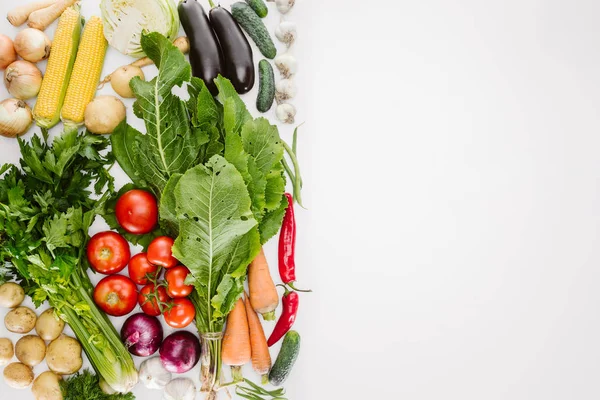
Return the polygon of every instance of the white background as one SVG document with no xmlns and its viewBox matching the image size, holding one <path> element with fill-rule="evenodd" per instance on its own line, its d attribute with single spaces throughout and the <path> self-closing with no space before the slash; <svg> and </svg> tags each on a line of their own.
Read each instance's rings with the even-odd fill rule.
<svg viewBox="0 0 600 400">
<path fill-rule="evenodd" d="M 505 0 L 452 0 L 360 2 L 356 0 L 300 1 L 290 18 L 299 24 L 299 41 L 294 51 L 300 60 L 298 108 L 302 127 L 299 151 L 304 173 L 306 211 L 299 211 L 298 263 L 300 284 L 312 287 L 316 292 L 303 298 L 297 326 L 303 337 L 301 357 L 287 386 L 290 399 L 512 399 L 597 399 L 600 395 L 600 336 L 599 293 L 600 147 L 599 3 L 591 0 Z M 1 161 L 17 161 L 15 141 L 1 140 Z M 2 398 L 31 398 L 28 391 L 8 391 L 0 380 Z M 83 2 L 86 15 L 92 14 L 91 0 Z M 268 256 L 273 260 L 275 245 L 271 242 Z M 2 22 L 0 30 L 15 33 Z"/>
</svg>

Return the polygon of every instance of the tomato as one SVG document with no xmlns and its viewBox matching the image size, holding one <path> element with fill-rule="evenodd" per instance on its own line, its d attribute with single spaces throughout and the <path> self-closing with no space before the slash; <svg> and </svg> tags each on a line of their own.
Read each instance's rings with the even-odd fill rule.
<svg viewBox="0 0 600 400">
<path fill-rule="evenodd" d="M 102 279 L 94 289 L 93 297 L 96 304 L 106 313 L 113 316 L 122 316 L 131 312 L 135 307 L 137 303 L 137 288 L 134 282 L 128 277 L 120 275 L 110 275 Z"/>
<path fill-rule="evenodd" d="M 189 299 L 185 298 L 178 298 L 169 303 L 173 306 L 167 311 L 165 311 L 163 315 L 166 323 L 170 326 L 174 328 L 184 328 L 190 324 L 194 320 L 195 316 L 195 308 L 193 304 Z"/>
<path fill-rule="evenodd" d="M 186 278 L 190 272 L 188 268 L 182 265 L 177 266 L 167 270 L 164 277 L 167 283 L 167 293 L 173 298 L 178 298 L 187 297 L 191 293 L 193 289 L 193 285 L 187 285 L 184 283 Z"/>
<path fill-rule="evenodd" d="M 152 264 L 148 261 L 146 253 L 140 253 L 135 255 L 129 260 L 128 271 L 130 277 L 136 284 L 140 285 L 144 285 L 148 283 L 148 275 L 155 277 L 158 275 L 159 271 L 158 272 L 159 267 Z"/>
<path fill-rule="evenodd" d="M 154 295 L 155 289 L 155 284 L 149 283 L 142 288 L 138 296 L 138 302 L 142 309 L 142 311 L 148 315 L 157 316 L 161 314 L 161 311 L 157 303 L 156 298 L 157 296 L 161 303 L 167 303 L 170 301 L 170 297 L 168 295 L 164 286 L 159 286 L 156 291 L 156 295 Z"/>
<path fill-rule="evenodd" d="M 135 234 L 143 234 L 151 232 L 158 223 L 158 208 L 156 198 L 149 192 L 142 190 L 134 189 L 123 194 L 117 201 L 115 208 L 116 217 L 119 224 L 128 232 Z"/>
<path fill-rule="evenodd" d="M 161 236 L 154 239 L 150 244 L 147 251 L 147 256 L 149 261 L 153 264 L 161 266 L 165 268 L 170 268 L 174 267 L 179 264 L 178 260 L 172 256 L 172 247 L 175 241 L 171 238 L 166 236 Z"/>
<path fill-rule="evenodd" d="M 106 231 L 95 234 L 90 240 L 87 246 L 87 257 L 93 269 L 98 272 L 106 275 L 117 273 L 124 269 L 130 258 L 130 250 L 128 241 L 117 233 L 110 231 Z"/>
</svg>

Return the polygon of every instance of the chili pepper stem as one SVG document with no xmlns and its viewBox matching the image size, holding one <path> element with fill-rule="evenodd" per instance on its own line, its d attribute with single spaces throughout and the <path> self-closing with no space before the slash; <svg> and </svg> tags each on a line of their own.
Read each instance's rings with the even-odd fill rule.
<svg viewBox="0 0 600 400">
<path fill-rule="evenodd" d="M 312 292 L 312 290 L 305 290 L 299 289 L 295 287 L 295 283 L 296 282 L 292 281 L 285 284 L 290 287 L 293 290 L 297 292 Z"/>
</svg>

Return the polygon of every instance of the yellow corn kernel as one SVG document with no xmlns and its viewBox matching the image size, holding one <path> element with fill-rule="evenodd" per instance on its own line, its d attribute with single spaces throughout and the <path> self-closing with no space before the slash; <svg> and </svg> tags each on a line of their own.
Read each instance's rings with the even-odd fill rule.
<svg viewBox="0 0 600 400">
<path fill-rule="evenodd" d="M 51 52 L 43 79 L 41 87 L 33 112 L 34 119 L 39 126 L 45 128 L 50 128 L 60 121 L 60 113 L 71 74 L 73 65 L 77 52 L 83 20 L 78 9 L 71 7 L 64 11 L 59 20 L 57 29 L 53 39 Z"/>
<path fill-rule="evenodd" d="M 85 107 L 91 102 L 94 97 L 100 78 L 107 47 L 107 42 L 104 36 L 102 21 L 98 16 L 92 16 L 86 24 L 83 30 L 81 41 L 70 80 L 61 114 L 61 118 L 66 125 L 78 125 L 83 123 Z"/>
</svg>

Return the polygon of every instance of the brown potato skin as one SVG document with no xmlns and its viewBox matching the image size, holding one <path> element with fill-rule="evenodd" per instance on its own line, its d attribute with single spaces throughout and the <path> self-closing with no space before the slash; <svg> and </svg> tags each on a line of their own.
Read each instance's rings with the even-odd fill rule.
<svg viewBox="0 0 600 400">
<path fill-rule="evenodd" d="M 44 340 L 48 341 L 52 341 L 59 337 L 62 332 L 63 332 L 65 324 L 63 320 L 55 316 L 54 312 L 54 308 L 50 308 L 43 312 L 37 319 L 36 326 L 35 326 L 37 334 Z"/>
<path fill-rule="evenodd" d="M 46 353 L 46 362 L 50 370 L 59 375 L 68 375 L 77 372 L 82 366 L 83 361 L 81 355 L 82 348 L 79 342 L 73 338 L 63 334 L 49 344 Z"/>
<path fill-rule="evenodd" d="M 0 307 L 13 308 L 18 306 L 24 301 L 25 295 L 23 288 L 17 284 L 13 282 L 6 282 L 0 286 Z"/>
<path fill-rule="evenodd" d="M 7 338 L 0 338 L 0 355 L 2 355 L 0 358 L 0 366 L 2 366 L 8 364 L 14 355 L 14 348 L 13 344 L 11 340 Z"/>
<path fill-rule="evenodd" d="M 23 389 L 27 387 L 33 382 L 34 376 L 32 369 L 24 364 L 19 362 L 15 362 L 6 366 L 3 373 L 5 381 L 10 387 L 17 389 Z"/>
<path fill-rule="evenodd" d="M 33 367 L 39 364 L 44 360 L 46 353 L 46 345 L 43 339 L 36 335 L 27 335 L 20 338 L 15 345 L 15 354 L 18 360 L 24 364 Z"/>
<path fill-rule="evenodd" d="M 33 329 L 36 323 L 37 317 L 33 310 L 27 307 L 20 306 L 10 311 L 6 316 L 4 320 L 6 328 L 11 332 L 23 334 L 28 333 Z"/>
<path fill-rule="evenodd" d="M 59 382 L 61 377 L 50 371 L 46 371 L 41 374 L 34 380 L 32 388 L 32 392 L 34 396 L 35 400 L 63 400 L 63 397 Z"/>
</svg>

